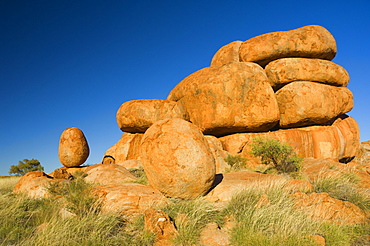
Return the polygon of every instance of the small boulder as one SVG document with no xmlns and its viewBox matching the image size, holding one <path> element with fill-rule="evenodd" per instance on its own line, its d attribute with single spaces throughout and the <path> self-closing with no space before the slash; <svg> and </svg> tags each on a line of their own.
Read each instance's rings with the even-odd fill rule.
<svg viewBox="0 0 370 246">
<path fill-rule="evenodd" d="M 225 160 L 226 157 L 227 159 L 228 153 L 228 152 L 223 149 L 221 141 L 217 138 L 213 136 L 209 135 L 205 135 L 205 137 L 209 145 L 211 151 L 215 160 L 216 168 L 216 173 L 222 173 L 226 171 L 226 170 L 230 168 L 230 166 Z"/>
<path fill-rule="evenodd" d="M 167 119 L 154 123 L 146 132 L 142 140 L 141 151 L 141 158 L 149 183 L 168 197 L 187 199 L 191 199 L 205 194 L 210 188 L 213 182 L 215 175 L 215 161 L 206 139 L 201 132 L 198 127 L 182 119 Z"/>
<path fill-rule="evenodd" d="M 336 42 L 334 38 L 330 32 L 322 26 L 314 25 L 310 25 L 288 31 L 281 31 L 268 33 L 254 37 L 242 43 L 239 50 L 241 61 L 248 62 L 255 62 L 263 66 L 274 60 L 281 58 L 297 57 L 322 59 L 327 60 L 332 60 L 335 56 L 337 51 Z"/>
<path fill-rule="evenodd" d="M 350 79 L 347 71 L 341 66 L 334 63 L 330 61 L 319 59 L 297 58 L 282 58 L 269 63 L 265 68 L 266 73 L 269 79 L 271 85 L 275 88 L 279 88 L 288 83 L 296 81 L 310 81 L 322 83 L 335 86 L 339 86 L 344 87 L 348 85 Z"/>
<path fill-rule="evenodd" d="M 211 62 L 211 66 L 221 66 L 231 62 L 240 62 L 239 51 L 240 46 L 244 42 L 240 41 L 234 41 L 220 48 L 213 57 Z"/>
<path fill-rule="evenodd" d="M 168 215 L 164 212 L 163 211 L 150 208 L 150 209 L 145 210 L 144 215 L 144 229 L 155 234 L 156 240 L 156 241 L 153 246 L 171 246 L 173 245 L 172 241 L 174 237 L 178 235 L 178 233 L 173 223 Z"/>
<path fill-rule="evenodd" d="M 75 167 L 80 165 L 85 162 L 89 155 L 89 148 L 88 143 L 82 131 L 75 127 L 70 127 L 63 131 L 60 137 L 59 148 L 58 154 L 60 162 L 66 167 Z"/>
<path fill-rule="evenodd" d="M 231 245 L 230 239 L 231 235 L 220 228 L 219 227 L 216 222 L 211 222 L 213 223 L 208 223 L 202 230 L 200 234 L 200 245 L 203 246 L 226 246 Z"/>
<path fill-rule="evenodd" d="M 344 87 L 337 87 L 323 84 L 303 81 L 288 84 L 276 92 L 276 98 L 279 106 L 280 114 L 280 128 L 287 128 L 322 124 L 333 119 L 342 114 L 349 112 L 354 107 L 353 96 L 350 90 Z"/>
<path fill-rule="evenodd" d="M 269 130 L 275 126 L 279 119 L 279 111 L 276 99 L 267 77 L 263 69 L 258 65 L 254 63 L 242 62 L 234 62 L 222 66 L 208 67 L 200 70 L 190 75 L 180 82 L 169 94 L 168 99 L 173 100 L 184 106 L 189 114 L 191 122 L 199 127 L 204 134 L 218 136 L 224 135 L 230 133 L 254 131 L 265 131 Z"/>
<path fill-rule="evenodd" d="M 138 100 L 128 101 L 122 104 L 117 112 L 116 117 L 117 122 L 119 127 L 123 132 L 138 133 L 144 133 L 151 125 L 157 121 L 169 118 L 178 118 L 186 120 L 190 119 L 185 109 L 180 105 L 173 101 L 166 100 L 160 99 L 142 99 Z"/>
</svg>

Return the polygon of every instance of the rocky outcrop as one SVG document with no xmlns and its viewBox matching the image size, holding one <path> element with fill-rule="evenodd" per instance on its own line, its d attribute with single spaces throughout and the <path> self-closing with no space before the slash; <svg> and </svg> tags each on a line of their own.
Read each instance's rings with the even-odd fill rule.
<svg viewBox="0 0 370 246">
<path fill-rule="evenodd" d="M 47 187 L 51 182 L 56 182 L 56 180 L 52 179 L 53 178 L 40 171 L 34 171 L 28 173 L 21 177 L 21 178 L 17 183 L 14 189 L 13 188 L 13 193 L 23 193 L 29 196 L 29 197 L 38 198 L 45 198 L 48 196 Z"/>
<path fill-rule="evenodd" d="M 160 99 L 143 99 L 139 100 L 135 100 L 126 102 L 121 105 L 117 112 L 116 117 L 117 122 L 120 129 L 125 132 L 136 133 L 144 133 L 151 125 L 157 121 L 169 118 L 178 118 L 188 120 L 189 118 L 186 111 L 182 106 L 173 101 L 164 100 Z"/>
<path fill-rule="evenodd" d="M 230 63 L 220 67 L 208 67 L 200 70 L 188 76 L 173 89 L 168 96 L 168 100 L 176 101 L 185 107 L 190 117 L 190 121 L 196 125 L 206 134 L 218 136 L 230 133 L 253 131 L 267 131 L 276 125 L 279 119 L 279 111 L 276 99 L 267 77 L 263 69 L 255 63 Z"/>
<path fill-rule="evenodd" d="M 85 171 L 86 176 L 85 179 L 88 183 L 89 182 L 102 185 L 118 184 L 121 184 L 128 181 L 133 181 L 137 179 L 134 175 L 130 173 L 127 169 L 119 165 L 113 164 L 100 164 L 96 165 L 93 165 L 88 167 Z"/>
<path fill-rule="evenodd" d="M 299 208 L 312 219 L 331 222 L 339 224 L 349 225 L 365 223 L 367 221 L 366 214 L 359 208 L 355 205 L 347 201 L 342 201 L 331 197 L 326 193 L 313 193 L 309 195 L 300 192 L 293 195 L 296 201 L 296 207 Z"/>
<path fill-rule="evenodd" d="M 101 204 L 101 208 L 103 212 L 107 213 L 120 214 L 126 216 L 134 216 L 144 212 L 147 209 L 165 205 L 168 201 L 160 192 L 151 187 L 140 184 L 134 183 L 126 183 L 122 184 L 112 185 L 107 185 L 99 186 L 95 187 L 94 194 L 98 197 Z"/>
<path fill-rule="evenodd" d="M 288 128 L 305 126 L 322 124 L 340 115 L 348 112 L 352 109 L 354 104 L 353 100 L 353 96 L 350 90 L 344 87 L 337 87 L 316 83 L 302 81 L 288 84 L 276 92 L 276 98 L 279 106 L 280 114 L 280 121 L 279 123 L 281 128 Z"/>
<path fill-rule="evenodd" d="M 322 59 L 327 60 L 331 60 L 335 57 L 337 50 L 335 39 L 329 31 L 323 27 L 315 25 L 311 25 L 288 31 L 281 31 L 268 33 L 254 37 L 242 43 L 239 52 L 241 61 L 250 62 L 255 62 L 263 66 L 274 60 L 281 58 L 297 57 Z"/>
<path fill-rule="evenodd" d="M 169 119 L 158 121 L 147 130 L 142 140 L 141 151 L 141 159 L 150 184 L 167 196 L 186 199 L 195 198 L 205 194 L 210 188 L 214 180 L 215 174 L 215 161 L 207 142 L 200 130 L 194 125 L 186 121 L 179 119 Z"/>
<path fill-rule="evenodd" d="M 282 58 L 269 63 L 265 68 L 266 73 L 269 79 L 271 86 L 275 88 L 279 88 L 286 84 L 296 81 L 310 81 L 322 83 L 331 85 L 336 86 L 347 86 L 350 80 L 348 72 L 341 66 L 334 63 L 330 61 L 319 59 L 297 58 Z"/>
<path fill-rule="evenodd" d="M 151 232 L 155 235 L 155 241 L 154 246 L 172 246 L 173 244 L 172 242 L 175 236 L 179 235 L 174 224 L 169 216 L 164 212 L 160 210 L 151 209 L 147 209 L 144 213 L 144 229 Z"/>
<path fill-rule="evenodd" d="M 261 136 L 276 139 L 282 142 L 289 143 L 300 157 L 311 157 L 319 159 L 323 159 L 342 160 L 346 162 L 356 155 L 359 144 L 359 129 L 356 121 L 352 118 L 343 114 L 342 116 L 337 118 L 334 122 L 328 125 L 304 127 L 266 132 L 258 133 L 244 133 L 234 134 L 223 137 L 220 138 L 224 149 L 234 155 L 239 154 L 258 163 L 258 160 L 250 154 L 251 147 L 250 145 L 255 137 Z"/>
<path fill-rule="evenodd" d="M 89 155 L 89 147 L 86 139 L 82 131 L 75 127 L 70 127 L 63 131 L 60 137 L 59 148 L 58 154 L 60 162 L 66 167 L 75 167 L 80 165 L 85 162 Z"/>
</svg>

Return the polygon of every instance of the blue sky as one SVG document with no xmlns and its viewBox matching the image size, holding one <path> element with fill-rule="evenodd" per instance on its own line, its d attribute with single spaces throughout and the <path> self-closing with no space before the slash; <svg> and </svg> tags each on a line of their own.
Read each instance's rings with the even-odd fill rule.
<svg viewBox="0 0 370 246">
<path fill-rule="evenodd" d="M 1 85 L 0 112 L 0 175 L 6 175 L 11 165 L 17 165 L 19 160 L 37 158 L 48 173 L 62 166 L 58 159 L 58 144 L 60 135 L 64 129 L 72 126 L 80 128 L 85 134 L 90 146 L 90 156 L 86 163 L 91 164 L 99 163 L 107 149 L 119 140 L 122 133 L 118 128 L 115 118 L 116 111 L 123 102 L 136 99 L 153 98 L 165 99 L 172 88 L 189 74 L 208 66 L 215 52 L 224 45 L 236 40 L 244 40 L 268 32 L 288 30 L 312 24 L 324 26 L 333 34 L 337 42 L 338 52 L 333 61 L 347 69 L 351 78 L 349 86 L 355 97 L 355 107 L 349 114 L 358 121 L 361 131 L 361 141 L 370 140 L 370 130 L 367 125 L 370 120 L 370 82 L 368 73 L 370 69 L 370 1 L 320 1 L 200 1 L 171 1 L 65 0 L 1 0 L 0 5 L 0 78 Z"/>
</svg>

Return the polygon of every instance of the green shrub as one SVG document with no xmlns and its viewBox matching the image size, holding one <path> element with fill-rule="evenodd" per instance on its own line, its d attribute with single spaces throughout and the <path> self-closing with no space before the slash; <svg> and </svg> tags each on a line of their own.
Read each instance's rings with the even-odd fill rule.
<svg viewBox="0 0 370 246">
<path fill-rule="evenodd" d="M 251 153 L 255 156 L 261 158 L 263 164 L 270 164 L 280 173 L 286 173 L 294 175 L 298 174 L 300 170 L 303 158 L 297 156 L 293 150 L 291 146 L 285 143 L 281 143 L 280 141 L 263 137 L 256 137 L 251 144 L 252 150 L 251 148 Z"/>
<path fill-rule="evenodd" d="M 229 153 L 225 159 L 225 160 L 228 164 L 230 167 L 230 169 L 226 171 L 238 171 L 246 168 L 247 160 L 247 159 L 242 157 L 239 155 L 230 155 Z"/>
</svg>

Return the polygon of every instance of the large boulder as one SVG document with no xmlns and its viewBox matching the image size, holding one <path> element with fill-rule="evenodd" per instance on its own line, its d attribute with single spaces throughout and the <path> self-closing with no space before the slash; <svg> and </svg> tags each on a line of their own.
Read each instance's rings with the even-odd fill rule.
<svg viewBox="0 0 370 246">
<path fill-rule="evenodd" d="M 108 213 L 114 213 L 126 216 L 134 216 L 140 213 L 144 213 L 146 209 L 159 207 L 164 205 L 168 203 L 168 200 L 158 191 L 151 187 L 136 183 L 122 183 L 124 184 L 108 185 L 104 185 L 95 187 L 93 193 L 98 197 L 101 204 L 101 208 L 103 212 Z"/>
<path fill-rule="evenodd" d="M 329 31 L 323 27 L 316 25 L 311 25 L 288 31 L 281 31 L 268 33 L 254 37 L 242 43 L 239 50 L 241 61 L 248 62 L 255 62 L 263 66 L 274 60 L 281 58 L 297 57 L 310 58 L 316 58 L 320 59 L 331 60 L 335 57 L 337 50 L 335 39 Z"/>
<path fill-rule="evenodd" d="M 219 66 L 232 62 L 238 62 L 240 61 L 239 52 L 240 45 L 244 42 L 240 41 L 234 41 L 220 48 L 213 57 L 211 62 L 211 66 Z"/>
<path fill-rule="evenodd" d="M 169 197 L 188 199 L 195 198 L 205 194 L 210 188 L 214 180 L 215 174 L 215 161 L 207 142 L 205 138 L 198 127 L 184 120 L 178 119 L 167 119 L 154 123 L 146 132 L 142 140 L 141 151 L 141 158 L 149 183 L 164 194 Z"/>
<path fill-rule="evenodd" d="M 291 144 L 293 148 L 299 156 L 306 157 L 311 157 L 319 159 L 327 159 L 347 161 L 356 156 L 360 143 L 359 128 L 357 123 L 353 118 L 343 115 L 336 119 L 333 123 L 325 126 L 315 126 L 289 129 L 258 133 L 242 133 L 229 135 L 219 138 L 222 144 L 224 149 L 234 155 L 239 154 L 250 160 L 258 161 L 250 153 L 251 147 L 250 145 L 255 137 L 262 136 L 279 140 L 279 141 Z"/>
<path fill-rule="evenodd" d="M 135 100 L 126 102 L 121 105 L 117 112 L 116 117 L 117 122 L 120 129 L 125 132 L 136 133 L 144 133 L 151 125 L 157 121 L 169 118 L 180 118 L 186 120 L 189 118 L 184 108 L 180 105 L 175 102 L 161 99 L 142 99 L 140 100 Z"/>
<path fill-rule="evenodd" d="M 190 75 L 180 82 L 169 94 L 168 99 L 176 101 L 185 107 L 190 116 L 190 121 L 199 127 L 206 134 L 218 136 L 230 133 L 253 131 L 267 131 L 277 124 L 279 117 L 279 112 L 276 99 L 267 77 L 263 69 L 258 65 L 254 63 L 230 63 L 223 66 L 209 67 L 200 70 Z"/>
<path fill-rule="evenodd" d="M 276 92 L 276 98 L 278 102 L 280 113 L 280 121 L 279 123 L 281 128 L 288 128 L 321 124 L 326 122 L 342 114 L 349 112 L 354 107 L 353 96 L 350 90 L 344 87 L 338 87 L 317 83 L 303 81 L 301 82 L 296 82 L 288 84 Z"/>
<path fill-rule="evenodd" d="M 319 59 L 297 58 L 282 58 L 269 63 L 265 68 L 266 73 L 269 79 L 271 85 L 275 88 L 279 88 L 288 83 L 296 81 L 309 81 L 318 82 L 335 86 L 341 86 L 345 87 L 349 82 L 350 78 L 348 72 L 341 66 L 334 63 L 330 61 Z"/>
<path fill-rule="evenodd" d="M 85 162 L 89 155 L 89 148 L 88 143 L 82 131 L 75 127 L 70 127 L 63 131 L 60 137 L 59 148 L 58 154 L 60 162 L 66 167 L 75 167 L 80 165 Z"/>
<path fill-rule="evenodd" d="M 124 167 L 123 163 L 128 160 L 135 159 L 140 159 L 140 145 L 143 134 L 139 133 L 135 134 L 127 133 L 123 133 L 120 140 L 117 143 L 112 146 L 105 152 L 102 163 L 105 164 L 114 164 L 123 165 Z"/>
</svg>

